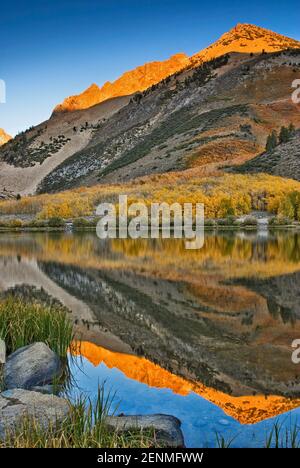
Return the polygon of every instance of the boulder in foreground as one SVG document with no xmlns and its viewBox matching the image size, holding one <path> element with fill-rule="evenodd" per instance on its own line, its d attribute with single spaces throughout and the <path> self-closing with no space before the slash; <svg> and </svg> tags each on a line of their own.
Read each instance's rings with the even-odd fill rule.
<svg viewBox="0 0 300 468">
<path fill-rule="evenodd" d="M 3 439 L 8 432 L 14 430 L 20 423 L 22 417 L 34 417 L 36 422 L 42 427 L 46 428 L 50 425 L 59 424 L 67 417 L 69 410 L 69 404 L 65 399 L 52 395 L 46 395 L 36 392 L 20 389 L 14 389 L 12 390 L 8 390 L 0 394 L 0 439 Z"/>
<path fill-rule="evenodd" d="M 38 342 L 31 345 L 23 347 L 19 349 L 8 357 L 4 370 L 4 380 L 5 388 L 8 389 L 16 388 L 31 389 L 37 386 L 43 386 L 51 383 L 60 376 L 62 371 L 60 359 L 47 345 L 41 342 Z"/>
<path fill-rule="evenodd" d="M 118 416 L 108 416 L 105 421 L 109 428 L 117 430 L 117 432 L 128 432 L 132 430 L 145 430 L 154 429 L 157 441 L 168 447 L 184 447 L 184 440 L 182 432 L 180 428 L 181 422 L 175 416 L 160 414 L 156 414 L 152 415 Z"/>
</svg>

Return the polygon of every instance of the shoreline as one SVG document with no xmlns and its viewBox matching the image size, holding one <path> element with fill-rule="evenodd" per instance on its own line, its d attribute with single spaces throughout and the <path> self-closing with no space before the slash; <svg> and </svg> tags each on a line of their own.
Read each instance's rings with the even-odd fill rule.
<svg viewBox="0 0 300 468">
<path fill-rule="evenodd" d="M 266 226 L 253 226 L 219 225 L 214 226 L 204 226 L 204 231 L 217 231 L 215 232 L 224 231 L 260 231 L 291 230 L 300 231 L 300 225 L 288 225 Z M 72 226 L 71 228 L 63 227 L 52 227 L 47 226 L 43 227 L 0 227 L 0 233 L 9 232 L 67 232 L 71 233 L 78 232 L 91 232 L 96 230 L 96 226 L 88 226 L 76 227 Z M 161 227 L 159 229 L 161 233 L 164 228 Z M 150 228 L 149 224 L 147 228 Z M 173 229 L 171 226 L 171 231 Z"/>
</svg>

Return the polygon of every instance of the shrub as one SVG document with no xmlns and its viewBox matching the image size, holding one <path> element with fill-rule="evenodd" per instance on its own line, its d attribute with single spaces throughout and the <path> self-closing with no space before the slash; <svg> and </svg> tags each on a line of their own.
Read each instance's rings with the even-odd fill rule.
<svg viewBox="0 0 300 468">
<path fill-rule="evenodd" d="M 292 224 L 292 220 L 290 218 L 282 216 L 273 216 L 269 221 L 269 226 L 284 226 Z"/>
<path fill-rule="evenodd" d="M 59 217 L 53 217 L 49 219 L 48 224 L 49 227 L 61 227 L 65 226 L 65 223 L 63 219 Z"/>
<path fill-rule="evenodd" d="M 234 216 L 227 216 L 229 217 L 219 219 L 217 220 L 217 224 L 221 226 L 231 226 L 235 225 L 236 219 Z"/>
<path fill-rule="evenodd" d="M 47 221 L 35 219 L 31 221 L 26 224 L 26 227 L 43 228 L 48 226 L 48 222 Z"/>
<path fill-rule="evenodd" d="M 248 216 L 242 221 L 241 225 L 244 227 L 253 226 L 253 227 L 258 225 L 258 222 L 256 218 L 252 216 Z"/>
<path fill-rule="evenodd" d="M 9 227 L 9 221 L 0 220 L 0 228 L 5 228 Z"/>
<path fill-rule="evenodd" d="M 216 226 L 216 222 L 212 219 L 205 219 L 204 224 L 205 227 L 214 227 Z"/>
<path fill-rule="evenodd" d="M 20 228 L 24 225 L 23 224 L 22 220 L 18 219 L 13 219 L 15 220 L 10 220 L 8 224 L 9 227 L 14 228 Z"/>
<path fill-rule="evenodd" d="M 78 227 L 86 227 L 90 226 L 90 222 L 84 218 L 79 218 L 74 220 L 73 224 L 75 228 Z"/>
</svg>

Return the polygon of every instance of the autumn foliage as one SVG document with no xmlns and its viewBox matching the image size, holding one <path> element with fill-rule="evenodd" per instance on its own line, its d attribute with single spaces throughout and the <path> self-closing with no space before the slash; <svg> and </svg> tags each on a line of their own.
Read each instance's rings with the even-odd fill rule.
<svg viewBox="0 0 300 468">
<path fill-rule="evenodd" d="M 292 219 L 300 220 L 300 183 L 293 180 L 264 174 L 246 175 L 225 174 L 213 177 L 197 177 L 185 172 L 159 175 L 152 175 L 127 184 L 101 185 L 90 187 L 84 187 L 55 194 L 48 194 L 29 197 L 24 197 L 20 200 L 4 201 L 0 203 L 0 215 L 14 214 L 19 215 L 30 214 L 40 219 L 49 219 L 55 217 L 67 219 L 94 215 L 96 206 L 102 202 L 110 202 L 117 203 L 119 194 L 128 194 L 128 203 L 142 201 L 149 205 L 153 202 L 184 203 L 205 203 L 205 217 L 210 218 L 221 218 L 246 214 L 253 210 L 263 210 Z"/>
</svg>

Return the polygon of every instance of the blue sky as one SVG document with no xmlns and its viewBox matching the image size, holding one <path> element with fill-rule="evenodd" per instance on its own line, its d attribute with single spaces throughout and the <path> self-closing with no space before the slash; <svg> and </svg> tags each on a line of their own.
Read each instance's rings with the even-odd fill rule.
<svg viewBox="0 0 300 468">
<path fill-rule="evenodd" d="M 48 118 L 54 106 L 67 96 L 80 92 L 94 82 L 101 85 L 108 80 L 114 80 L 123 72 L 148 61 L 165 59 L 174 53 L 185 52 L 189 55 L 205 47 L 215 40 L 223 33 L 239 22 L 253 23 L 300 40 L 299 21 L 299 1 L 224 1 L 204 2 L 192 0 L 47 0 L 12 0 L 1 4 L 0 31 L 1 58 L 0 63 L 0 79 L 5 80 L 7 88 L 7 104 L 0 104 L 0 126 L 13 135 L 19 131 Z"/>
</svg>

